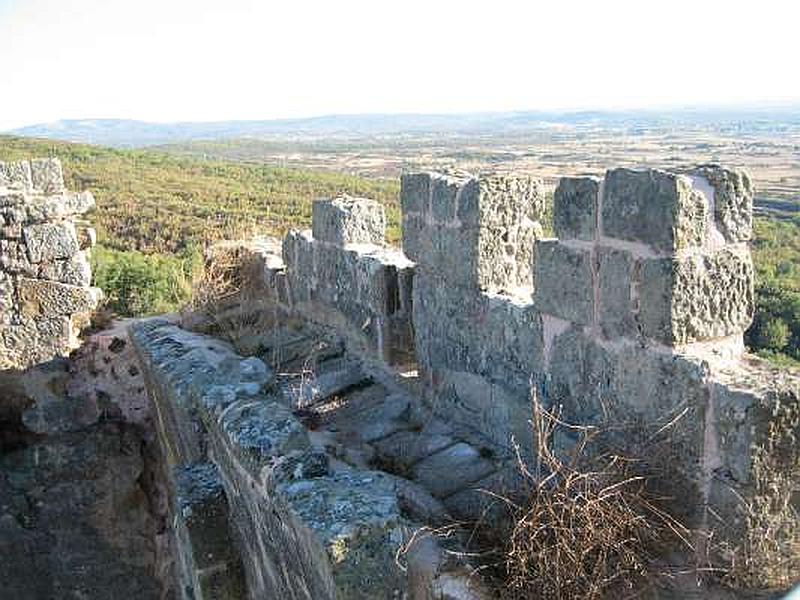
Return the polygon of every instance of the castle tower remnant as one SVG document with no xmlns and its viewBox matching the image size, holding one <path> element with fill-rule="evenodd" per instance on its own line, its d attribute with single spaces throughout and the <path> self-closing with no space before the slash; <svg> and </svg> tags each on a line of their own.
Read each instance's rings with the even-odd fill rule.
<svg viewBox="0 0 800 600">
<path fill-rule="evenodd" d="M 87 254 L 95 239 L 94 231 L 74 219 L 94 207 L 94 199 L 90 192 L 75 193 L 65 190 L 60 162 L 56 158 L 0 164 L 0 369 L 23 369 L 67 353 L 76 346 L 78 330 L 88 323 L 89 314 L 98 304 L 100 290 L 90 287 L 91 275 Z"/>
</svg>

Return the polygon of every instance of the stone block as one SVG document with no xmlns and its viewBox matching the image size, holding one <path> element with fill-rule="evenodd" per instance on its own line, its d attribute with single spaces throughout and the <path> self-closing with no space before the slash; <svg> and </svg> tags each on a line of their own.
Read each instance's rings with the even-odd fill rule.
<svg viewBox="0 0 800 600">
<path fill-rule="evenodd" d="M 15 191 L 4 188 L 2 183 L 0 181 L 0 209 L 0 213 L 8 219 L 9 210 L 12 208 L 19 208 L 25 203 L 26 195 L 20 191 Z M 17 214 L 20 214 L 24 216 L 24 211 Z M 0 173 L 2 172 L 2 168 L 0 166 Z"/>
<path fill-rule="evenodd" d="M 64 355 L 71 349 L 71 324 L 69 318 L 64 316 L 46 316 L 40 319 L 24 318 L 19 324 L 0 325 L 0 370 L 9 369 L 23 369 L 52 359 L 57 356 Z"/>
<path fill-rule="evenodd" d="M 53 260 L 53 261 L 39 264 L 39 278 L 71 285 L 75 286 L 88 287 L 91 283 L 91 267 L 83 251 L 79 252 L 70 258 Z"/>
<path fill-rule="evenodd" d="M 636 309 L 635 303 L 632 297 L 633 290 L 634 272 L 637 263 L 629 252 L 610 248 L 598 247 L 597 252 L 599 291 L 599 299 L 598 316 L 603 335 L 608 338 L 625 337 L 635 337 L 638 333 L 634 314 Z"/>
<path fill-rule="evenodd" d="M 36 196 L 29 198 L 25 206 L 26 214 L 25 220 L 30 223 L 39 223 L 82 215 L 95 207 L 95 200 L 90 191 L 78 192 L 66 192 L 45 196 Z"/>
<path fill-rule="evenodd" d="M 713 209 L 716 226 L 727 242 L 731 243 L 748 241 L 752 238 L 753 228 L 753 204 L 754 188 L 748 173 L 742 170 L 731 170 L 715 165 L 704 165 L 690 172 L 694 178 L 702 178 L 713 189 Z"/>
<path fill-rule="evenodd" d="M 481 456 L 480 452 L 472 446 L 463 442 L 459 442 L 424 459 L 416 465 L 413 470 L 414 480 L 420 483 L 436 497 L 443 498 L 465 488 L 492 473 L 495 469 L 494 464 Z"/>
<path fill-rule="evenodd" d="M 800 567 L 800 557 L 795 550 L 800 542 L 800 526 L 796 517 L 800 504 L 797 492 L 800 485 L 800 449 L 796 441 L 800 438 L 800 375 L 794 371 L 774 367 L 763 361 L 751 359 L 732 368 L 713 369 L 710 417 L 707 421 L 709 444 L 706 459 L 706 469 L 709 479 L 709 522 L 716 539 L 727 543 L 737 559 L 747 558 L 748 575 L 766 583 L 792 580 Z"/>
<path fill-rule="evenodd" d="M 384 256 L 367 254 L 355 257 L 355 278 L 353 289 L 357 294 L 358 302 L 376 314 L 385 317 L 396 313 L 400 305 L 398 274 L 397 264 L 393 264 Z"/>
<path fill-rule="evenodd" d="M 516 465 L 511 465 L 480 480 L 444 499 L 444 503 L 449 513 L 456 519 L 468 522 L 479 522 L 496 527 L 500 530 L 508 525 L 508 519 L 512 516 L 510 506 L 505 500 L 522 503 L 529 499 L 532 483 L 526 480 Z"/>
<path fill-rule="evenodd" d="M 447 281 L 423 271 L 415 274 L 413 309 L 416 353 L 421 364 L 432 368 L 475 373 L 526 396 L 530 377 L 536 364 L 540 363 L 543 350 L 541 318 L 536 306 L 504 296 L 494 296 L 449 285 Z"/>
<path fill-rule="evenodd" d="M 340 298 L 349 298 L 357 296 L 358 291 L 355 287 L 356 277 L 356 265 L 357 253 L 337 246 L 318 243 L 317 239 L 312 241 L 312 247 L 314 266 L 314 283 L 312 293 L 312 298 L 332 305 L 337 303 Z"/>
<path fill-rule="evenodd" d="M 182 541 L 188 544 L 179 550 L 190 553 L 194 569 L 200 570 L 231 562 L 235 564 L 237 560 L 228 528 L 229 511 L 227 499 L 217 466 L 212 463 L 203 462 L 179 466 L 174 469 L 174 476 L 176 491 L 174 512 L 185 535 Z"/>
<path fill-rule="evenodd" d="M 536 306 L 544 313 L 575 323 L 586 325 L 592 323 L 594 307 L 594 300 L 591 253 L 588 249 L 568 247 L 556 240 L 541 240 L 536 243 L 534 265 L 535 272 L 534 281 L 534 298 Z"/>
<path fill-rule="evenodd" d="M 709 208 L 703 194 L 692 187 L 691 181 L 688 177 L 653 169 L 639 170 L 622 168 L 607 171 L 602 202 L 602 231 L 605 236 L 645 244 L 658 253 L 670 253 L 690 247 L 702 246 L 705 240 L 706 221 Z"/>
<path fill-rule="evenodd" d="M 377 441 L 374 445 L 378 456 L 383 460 L 395 466 L 401 471 L 410 472 L 413 465 L 425 458 L 456 443 L 455 439 L 448 435 L 445 428 L 426 423 L 425 427 L 420 431 L 400 431 Z"/>
<path fill-rule="evenodd" d="M 49 158 L 47 159 L 35 159 L 30 162 L 33 189 L 38 192 L 49 194 L 60 192 L 64 190 L 64 183 L 61 162 L 55 158 Z"/>
<path fill-rule="evenodd" d="M 29 259 L 33 263 L 39 263 L 56 259 L 68 259 L 79 252 L 79 246 L 74 225 L 70 222 L 55 222 L 26 226 L 23 231 Z"/>
<path fill-rule="evenodd" d="M 312 228 L 313 238 L 318 241 L 328 242 L 341 246 L 348 244 L 371 244 L 382 245 L 385 241 L 386 220 L 384 208 L 379 202 L 368 199 L 344 196 L 332 199 L 315 201 L 312 206 Z"/>
<path fill-rule="evenodd" d="M 469 189 L 474 188 L 475 184 L 474 180 L 456 175 L 434 175 L 430 181 L 430 217 L 436 222 L 442 224 L 453 224 L 459 209 L 459 201 L 462 194 L 462 189 Z M 471 196 L 470 192 L 465 192 L 463 197 Z"/>
<path fill-rule="evenodd" d="M 478 271 L 477 232 L 465 230 L 447 225 L 436 225 L 425 229 L 422 235 L 431 235 L 433 253 L 421 263 L 432 270 L 451 283 L 477 290 L 478 282 Z"/>
<path fill-rule="evenodd" d="M 4 187 L 14 190 L 30 191 L 32 188 L 32 179 L 30 163 L 27 161 L 5 163 L 0 161 L 0 188 Z"/>
<path fill-rule="evenodd" d="M 401 194 L 400 198 L 401 206 L 401 211 L 404 217 L 407 215 L 417 215 L 422 216 L 427 215 L 430 210 L 431 190 L 431 176 L 427 173 L 407 173 L 401 175 Z"/>
<path fill-rule="evenodd" d="M 532 286 L 531 260 L 536 229 L 534 225 L 543 212 L 544 194 L 541 180 L 533 177 L 515 176 L 483 176 L 478 179 L 477 202 L 477 211 L 473 209 L 470 199 L 477 197 L 472 188 L 465 186 L 463 196 L 459 201 L 459 219 L 467 227 L 476 226 L 478 230 L 478 242 L 477 275 L 479 288 L 489 291 L 513 291 L 521 288 L 528 289 Z"/>
<path fill-rule="evenodd" d="M 272 462 L 275 457 L 297 450 L 305 450 L 310 446 L 306 430 L 284 404 L 259 398 L 240 401 L 225 411 L 220 424 L 225 433 L 227 443 L 240 462 L 256 477 L 260 476 L 261 470 Z"/>
<path fill-rule="evenodd" d="M 21 274 L 31 276 L 37 276 L 38 269 L 37 265 L 32 264 L 29 259 L 25 244 L 20 240 L 4 240 L 0 239 L 0 267 L 7 272 L 17 274 Z"/>
<path fill-rule="evenodd" d="M 544 210 L 544 193 L 542 181 L 538 178 L 528 176 L 506 175 L 481 175 L 476 179 L 471 179 L 462 184 L 457 213 L 459 220 L 468 227 L 499 226 L 509 228 L 520 222 L 523 216 L 535 221 L 540 219 Z"/>
<path fill-rule="evenodd" d="M 501 296 L 496 296 L 488 298 L 488 310 L 485 321 L 477 323 L 476 329 L 482 334 L 482 339 L 476 343 L 480 353 L 479 372 L 493 382 L 501 385 L 513 395 L 524 398 L 529 397 L 531 379 L 534 374 L 542 372 L 544 345 L 541 314 L 535 304 Z"/>
<path fill-rule="evenodd" d="M 314 248 L 310 230 L 303 231 L 291 231 L 285 236 L 282 246 L 282 256 L 287 268 L 287 278 L 292 304 L 299 302 L 308 302 L 311 298 L 311 293 L 316 281 L 316 274 Z"/>
<path fill-rule="evenodd" d="M 98 300 L 98 292 L 93 289 L 49 281 L 19 277 L 17 288 L 20 314 L 26 317 L 65 315 L 91 311 L 96 307 Z"/>
<path fill-rule="evenodd" d="M 311 561 L 302 566 L 309 568 L 313 566 L 332 575 L 332 588 L 328 593 L 312 591 L 308 597 L 321 598 L 392 598 L 402 596 L 405 585 L 403 574 L 397 567 L 395 560 L 396 553 L 404 540 L 406 525 L 401 516 L 393 478 L 383 473 L 371 471 L 343 472 L 329 476 L 282 484 L 275 490 L 294 517 L 284 516 L 287 521 L 291 520 L 299 530 L 295 538 L 302 544 L 310 544 Z"/>
<path fill-rule="evenodd" d="M 602 180 L 595 177 L 566 177 L 561 179 L 554 193 L 553 216 L 553 224 L 556 237 L 560 239 L 577 239 L 587 241 L 594 240 L 597 233 L 598 206 Z"/>
<path fill-rule="evenodd" d="M 433 237 L 430 230 L 432 226 L 426 223 L 425 217 L 415 213 L 403 213 L 402 218 L 402 244 L 403 252 L 411 259 L 417 262 L 425 261 L 426 264 L 430 262 L 433 255 Z"/>
<path fill-rule="evenodd" d="M 677 354 L 653 350 L 638 344 L 606 344 L 584 333 L 583 328 L 573 327 L 555 338 L 551 354 L 550 376 L 540 396 L 546 406 L 560 406 L 562 420 L 570 423 L 596 426 L 603 433 L 597 441 L 607 450 L 623 456 L 637 456 L 649 461 L 647 465 L 658 493 L 682 499 L 675 503 L 673 514 L 688 526 L 697 526 L 701 523 L 702 491 L 702 472 L 705 410 L 708 399 L 708 391 L 703 364 Z M 556 444 L 567 452 L 574 441 L 565 431 Z"/>
<path fill-rule="evenodd" d="M 421 364 L 428 367 L 451 369 L 457 371 L 474 371 L 480 368 L 480 351 L 484 337 L 488 306 L 488 297 L 475 290 L 453 286 L 444 278 L 424 270 L 417 270 L 413 290 L 413 318 L 417 356 Z"/>
<path fill-rule="evenodd" d="M 0 226 L 0 239 L 18 239 L 22 237 L 22 226 L 19 224 L 10 225 Z"/>
<path fill-rule="evenodd" d="M 438 388 L 445 391 L 436 410 L 441 417 L 451 419 L 453 427 L 458 434 L 480 448 L 481 453 L 487 457 L 510 459 L 514 457 L 514 445 L 518 444 L 523 456 L 530 456 L 530 414 L 531 378 L 529 374 L 527 386 L 514 386 L 509 382 L 496 380 L 489 375 L 476 375 L 446 371 L 441 373 L 442 385 Z"/>
<path fill-rule="evenodd" d="M 752 321 L 754 310 L 754 272 L 749 250 L 745 248 L 726 247 L 718 250 L 699 252 L 672 258 L 642 260 L 639 272 L 638 290 L 639 298 L 638 325 L 645 336 L 667 344 L 682 344 L 695 341 L 710 340 L 744 332 Z"/>
<path fill-rule="evenodd" d="M 15 307 L 16 287 L 14 277 L 2 271 L 0 271 L 0 325 L 9 325 L 13 319 L 15 311 Z"/>
<path fill-rule="evenodd" d="M 533 241 L 539 230 L 535 224 L 543 209 L 543 192 L 540 180 L 530 177 L 484 176 L 478 178 L 459 174 L 417 174 L 403 176 L 401 196 L 404 205 L 403 228 L 403 247 L 407 255 L 425 268 L 439 273 L 452 283 L 492 291 L 513 291 L 531 286 L 531 262 Z"/>
</svg>

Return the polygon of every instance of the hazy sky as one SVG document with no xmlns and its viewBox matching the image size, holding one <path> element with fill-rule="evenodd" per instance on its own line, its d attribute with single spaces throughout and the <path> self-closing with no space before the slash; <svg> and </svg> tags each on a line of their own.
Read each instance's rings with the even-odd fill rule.
<svg viewBox="0 0 800 600">
<path fill-rule="evenodd" d="M 112 117 L 161 121 L 256 119 L 362 112 L 441 112 L 518 109 L 561 109 L 790 101 L 800 99 L 800 2 L 793 0 L 710 1 L 706 0 L 577 1 L 573 0 L 522 1 L 352 0 L 0 0 L 0 129 L 63 118 Z"/>
</svg>

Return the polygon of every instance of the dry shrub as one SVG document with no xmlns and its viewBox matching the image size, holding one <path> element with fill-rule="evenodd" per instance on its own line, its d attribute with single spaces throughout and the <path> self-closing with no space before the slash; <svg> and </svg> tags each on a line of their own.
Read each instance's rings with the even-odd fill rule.
<svg viewBox="0 0 800 600">
<path fill-rule="evenodd" d="M 512 505 L 513 525 L 505 551 L 506 589 L 508 598 L 587 599 L 632 595 L 655 576 L 653 570 L 659 550 L 677 543 L 689 548 L 690 532 L 658 505 L 658 499 L 648 491 L 646 477 L 638 472 L 637 461 L 619 455 L 598 453 L 592 443 L 601 432 L 598 428 L 571 425 L 563 422 L 558 415 L 545 410 L 534 396 L 532 421 L 536 455 L 533 473 L 520 458 L 520 468 L 531 489 L 526 503 Z M 557 452 L 553 449 L 555 438 L 567 433 L 577 440 L 570 450 Z"/>
<path fill-rule="evenodd" d="M 207 252 L 201 268 L 194 274 L 190 301 L 183 312 L 184 327 L 219 336 L 232 344 L 240 354 L 248 355 L 254 353 L 247 343 L 254 333 L 268 329 L 274 323 L 274 315 L 265 309 L 261 302 L 263 294 L 259 286 L 264 279 L 257 256 L 244 241 L 213 245 Z"/>
<path fill-rule="evenodd" d="M 225 304 L 229 303 L 241 293 L 243 285 L 242 262 L 241 253 L 233 249 L 214 253 L 206 257 L 199 271 L 193 275 L 192 292 L 188 308 L 192 311 L 205 315 L 212 315 L 218 313 Z"/>
</svg>

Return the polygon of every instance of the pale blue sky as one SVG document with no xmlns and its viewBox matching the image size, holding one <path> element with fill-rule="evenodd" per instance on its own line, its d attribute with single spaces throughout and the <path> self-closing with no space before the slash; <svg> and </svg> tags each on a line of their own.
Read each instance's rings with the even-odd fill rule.
<svg viewBox="0 0 800 600">
<path fill-rule="evenodd" d="M 792 101 L 800 100 L 799 47 L 800 3 L 790 0 L 727 1 L 687 0 L 654 1 L 494 0 L 485 2 L 418 0 L 387 1 L 221 0 L 0 0 L 0 129 L 63 118 L 114 117 L 161 121 L 178 120 L 257 119 L 363 112 L 441 112 L 519 109 L 562 109 Z"/>
</svg>

